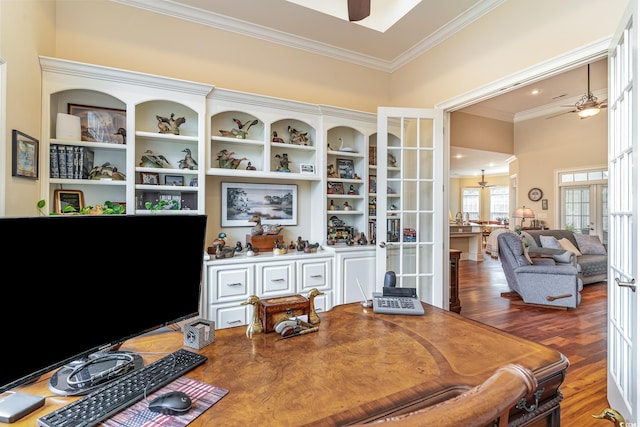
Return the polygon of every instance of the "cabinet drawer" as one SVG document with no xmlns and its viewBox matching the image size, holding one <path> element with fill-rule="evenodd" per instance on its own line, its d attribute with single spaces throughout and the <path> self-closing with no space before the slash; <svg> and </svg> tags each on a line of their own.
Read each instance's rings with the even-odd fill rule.
<svg viewBox="0 0 640 427">
<path fill-rule="evenodd" d="M 297 261 L 297 283 L 298 281 L 297 291 L 303 293 L 308 291 L 313 288 L 320 290 L 331 289 L 332 279 L 332 263 L 331 259 L 322 259 L 324 260 L 306 261 Z"/>
<path fill-rule="evenodd" d="M 209 318 L 214 320 L 216 329 L 222 329 L 246 325 L 248 324 L 250 318 L 253 314 L 251 306 L 242 305 L 238 304 L 224 304 L 210 305 L 209 310 Z"/>
<path fill-rule="evenodd" d="M 295 292 L 294 275 L 294 263 L 291 262 L 287 263 L 265 263 L 256 265 L 256 282 L 258 295 L 262 297 L 267 297 L 286 294 L 291 294 Z"/>
<path fill-rule="evenodd" d="M 253 286 L 253 275 L 251 266 L 243 266 L 245 267 L 227 268 L 218 268 L 208 267 L 208 281 L 210 292 L 210 303 L 213 303 L 228 300 L 240 300 L 249 296 Z"/>
</svg>

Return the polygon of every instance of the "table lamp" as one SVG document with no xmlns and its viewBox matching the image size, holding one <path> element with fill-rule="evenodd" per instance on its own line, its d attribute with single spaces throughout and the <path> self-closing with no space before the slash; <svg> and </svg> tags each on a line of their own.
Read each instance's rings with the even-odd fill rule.
<svg viewBox="0 0 640 427">
<path fill-rule="evenodd" d="M 518 208 L 513 212 L 512 217 L 515 218 L 521 218 L 521 224 L 520 228 L 523 229 L 524 225 L 525 218 L 535 218 L 535 215 L 531 208 L 526 208 L 523 204 L 522 208 Z"/>
</svg>

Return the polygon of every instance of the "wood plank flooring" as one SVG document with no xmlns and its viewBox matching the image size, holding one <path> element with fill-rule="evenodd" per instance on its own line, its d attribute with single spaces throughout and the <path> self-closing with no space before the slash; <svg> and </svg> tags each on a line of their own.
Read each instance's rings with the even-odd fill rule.
<svg viewBox="0 0 640 427">
<path fill-rule="evenodd" d="M 603 282 L 585 286 L 582 292 L 582 301 L 579 307 L 570 311 L 528 306 L 517 304 L 520 299 L 500 297 L 501 293 L 509 290 L 499 261 L 485 254 L 483 262 L 465 260 L 459 262 L 459 290 L 462 309 L 461 315 L 530 340 L 542 343 L 563 353 L 570 361 L 567 376 L 561 387 L 564 397 L 561 403 L 561 426 L 566 427 L 608 427 L 612 425 L 610 421 L 592 418 L 609 405 L 607 401 L 606 360 L 607 338 L 607 283 Z"/>
</svg>

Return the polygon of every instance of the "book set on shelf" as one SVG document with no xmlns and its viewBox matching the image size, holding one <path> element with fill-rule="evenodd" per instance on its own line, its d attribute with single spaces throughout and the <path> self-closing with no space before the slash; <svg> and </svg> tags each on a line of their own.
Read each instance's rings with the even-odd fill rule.
<svg viewBox="0 0 640 427">
<path fill-rule="evenodd" d="M 90 179 L 90 173 L 94 166 L 94 151 L 86 147 L 71 145 L 52 144 L 50 147 L 50 178 L 73 179 Z"/>
</svg>

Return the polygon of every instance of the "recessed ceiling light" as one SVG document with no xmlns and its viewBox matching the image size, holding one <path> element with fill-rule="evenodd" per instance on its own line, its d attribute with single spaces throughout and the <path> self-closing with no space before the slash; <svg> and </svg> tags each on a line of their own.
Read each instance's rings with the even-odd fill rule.
<svg viewBox="0 0 640 427">
<path fill-rule="evenodd" d="M 533 95 L 536 95 L 540 93 L 541 92 L 537 89 L 533 89 L 530 93 Z"/>
<path fill-rule="evenodd" d="M 383 33 L 390 28 L 418 4 L 423 0 L 371 0 L 370 14 L 368 17 L 352 23 Z M 286 0 L 286 1 L 326 14 L 333 16 L 349 22 L 347 0 Z"/>
</svg>

